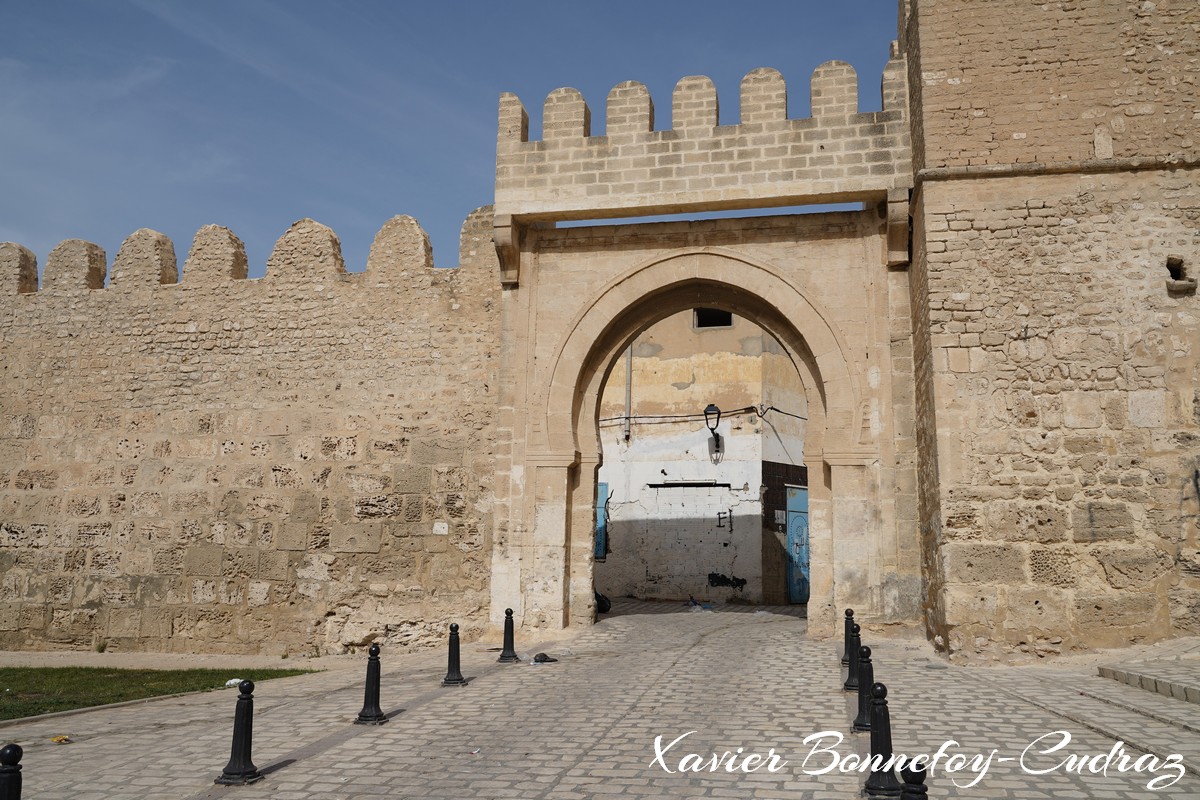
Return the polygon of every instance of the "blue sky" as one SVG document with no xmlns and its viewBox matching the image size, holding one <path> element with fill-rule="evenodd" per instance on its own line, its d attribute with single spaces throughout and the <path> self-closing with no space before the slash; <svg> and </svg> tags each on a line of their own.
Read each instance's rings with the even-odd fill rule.
<svg viewBox="0 0 1200 800">
<path fill-rule="evenodd" d="M 879 109 L 879 80 L 896 30 L 896 0 L 712 2 L 349 2 L 338 4 L 278 0 L 207 0 L 203 2 L 0 0 L 5 47 L 0 56 L 0 241 L 16 241 L 35 251 L 40 267 L 59 240 L 79 237 L 103 245 L 111 263 L 123 238 L 145 226 L 172 237 L 181 269 L 196 229 L 211 222 L 229 227 L 246 243 L 252 277 L 261 276 L 274 241 L 297 219 L 310 217 L 332 227 L 340 236 L 348 270 L 362 270 L 374 233 L 394 214 L 414 215 L 431 235 L 437 266 L 456 266 L 458 230 L 468 212 L 492 201 L 497 100 L 502 91 L 516 92 L 530 113 L 531 138 L 538 138 L 542 101 L 554 87 L 574 86 L 592 106 L 593 133 L 602 132 L 605 97 L 613 84 L 632 79 L 647 84 L 655 103 L 657 128 L 669 127 L 671 89 L 680 77 L 703 73 L 717 84 L 723 125 L 737 122 L 738 81 L 754 67 L 778 68 L 789 83 L 790 116 L 807 116 L 809 75 L 818 64 L 836 57 L 858 69 L 862 110 Z"/>
</svg>

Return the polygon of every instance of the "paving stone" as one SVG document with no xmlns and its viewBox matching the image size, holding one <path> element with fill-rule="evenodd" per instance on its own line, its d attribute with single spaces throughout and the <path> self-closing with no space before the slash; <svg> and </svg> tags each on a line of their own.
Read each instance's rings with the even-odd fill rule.
<svg viewBox="0 0 1200 800">
<path fill-rule="evenodd" d="M 803 619 L 776 613 L 680 613 L 676 604 L 611 617 L 568 642 L 518 649 L 524 657 L 541 649 L 560 659 L 557 663 L 501 665 L 481 644 L 464 646 L 463 669 L 476 679 L 464 690 L 439 687 L 445 654 L 436 651 L 397 656 L 385 652 L 381 705 L 402 710 L 381 727 L 350 724 L 362 703 L 361 672 L 349 669 L 263 682 L 256 688 L 254 762 L 269 773 L 263 782 L 235 790 L 239 798 L 284 800 L 369 798 L 591 798 L 623 796 L 655 798 L 856 798 L 866 776 L 857 772 L 808 775 L 834 756 L 812 753 L 804 738 L 828 730 L 842 738 L 829 749 L 841 759 L 866 752 L 869 736 L 848 733 L 855 699 L 843 691 L 837 643 L 808 637 Z M 1191 774 L 1159 792 L 1146 789 L 1147 776 L 1052 770 L 1038 777 L 1025 774 L 1016 759 L 1037 736 L 1065 730 L 1072 738 L 1062 754 L 1103 755 L 1121 738 L 1164 754 L 1190 748 L 1197 734 L 1094 697 L 1081 697 L 1072 681 L 1084 674 L 1077 669 L 965 668 L 943 664 L 923 641 L 882 637 L 867 640 L 878 656 L 876 677 L 888 685 L 895 750 L 910 754 L 934 752 L 947 741 L 966 756 L 999 751 L 983 778 L 967 789 L 968 773 L 935 769 L 929 778 L 930 796 L 986 798 L 1180 798 L 1200 795 L 1200 779 Z M 28 798 L 225 798 L 232 790 L 211 784 L 228 759 L 234 693 L 221 691 L 1 726 L 0 734 L 25 745 L 25 785 Z M 778 772 L 680 772 L 683 755 L 734 752 L 775 752 L 785 763 Z M 1107 710 L 1108 734 L 1081 717 L 1081 700 Z M 653 742 L 682 740 L 657 764 Z M 69 732 L 75 744 L 51 746 L 49 736 Z M 1143 701 L 1182 705 L 1182 701 L 1144 694 Z M 1093 683 L 1120 689 L 1116 683 L 1092 676 Z M 1027 763 L 1049 770 L 1054 758 Z"/>
</svg>

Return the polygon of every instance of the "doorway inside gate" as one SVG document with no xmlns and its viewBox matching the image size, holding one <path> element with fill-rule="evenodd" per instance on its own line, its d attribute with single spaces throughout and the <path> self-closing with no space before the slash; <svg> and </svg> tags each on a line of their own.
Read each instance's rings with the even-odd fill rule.
<svg viewBox="0 0 1200 800">
<path fill-rule="evenodd" d="M 805 488 L 803 516 L 807 520 L 807 472 L 803 462 L 807 401 L 801 377 L 779 342 L 752 320 L 719 309 L 696 307 L 671 315 L 637 335 L 612 366 L 598 406 L 601 464 L 597 478 L 594 582 L 597 590 L 610 598 L 679 601 L 702 606 L 726 603 L 767 604 L 807 603 L 808 596 L 807 525 L 802 549 L 796 546 L 790 487 Z"/>
<path fill-rule="evenodd" d="M 790 603 L 807 604 L 810 593 L 810 555 L 808 535 L 808 491 L 806 487 L 786 486 L 786 572 L 788 599 Z"/>
</svg>

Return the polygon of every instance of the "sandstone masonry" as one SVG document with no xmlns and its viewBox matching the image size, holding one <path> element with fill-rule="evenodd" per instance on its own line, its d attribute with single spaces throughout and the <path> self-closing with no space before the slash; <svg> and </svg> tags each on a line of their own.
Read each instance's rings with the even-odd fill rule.
<svg viewBox="0 0 1200 800">
<path fill-rule="evenodd" d="M 137 231 L 122 245 L 105 288 L 105 253 L 87 242 L 66 241 L 50 255 L 40 289 L 33 282 L 31 254 L 9 243 L 0 252 L 8 282 L 1 300 L 4 362 L 0 538 L 0 644 L 6 647 L 94 647 L 193 651 L 337 652 L 373 639 L 407 643 L 437 636 L 450 616 L 478 629 L 486 604 L 495 391 L 497 273 L 487 208 L 464 224 L 461 268 L 433 270 L 427 237 L 410 217 L 386 222 L 373 244 L 366 272 L 346 274 L 335 234 L 309 219 L 297 223 L 279 240 L 262 280 L 248 280 L 242 243 L 228 230 L 211 225 L 198 232 L 180 282 L 171 241 L 150 230 Z"/>
<path fill-rule="evenodd" d="M 1200 325 L 1194 279 L 1200 268 L 1200 186 L 1196 172 L 1200 122 L 1200 7 L 1184 2 L 964 3 L 918 0 L 901 23 L 914 105 L 913 310 L 921 458 L 922 537 L 928 629 L 950 652 L 968 658 L 1014 649 L 1041 654 L 1078 646 L 1111 646 L 1197 630 L 1200 525 Z"/>
<path fill-rule="evenodd" d="M 844 62 L 826 62 L 811 77 L 812 116 L 788 120 L 784 76 L 764 67 L 743 78 L 738 123 L 719 126 L 714 85 L 702 75 L 681 79 L 671 99 L 671 128 L 655 129 L 653 101 L 641 83 L 620 83 L 607 97 L 605 135 L 591 136 L 591 109 L 575 89 L 556 89 L 543 104 L 543 141 L 529 141 L 527 111 L 513 94 L 500 98 L 495 202 L 466 220 L 458 269 L 434 270 L 425 233 L 407 216 L 383 225 L 364 273 L 346 273 L 333 231 L 304 219 L 280 238 L 263 279 L 249 281 L 241 242 L 222 227 L 199 231 L 180 278 L 172 242 L 148 229 L 132 234 L 111 263 L 94 244 L 68 240 L 50 254 L 39 282 L 34 256 L 16 243 L 0 246 L 0 646 L 252 651 L 340 651 L 372 641 L 432 642 L 452 617 L 475 635 L 513 609 L 527 630 L 589 624 L 594 618 L 592 564 L 601 394 L 617 357 L 651 324 L 699 305 L 754 320 L 775 341 L 803 391 L 812 557 L 811 631 L 831 633 L 846 605 L 874 624 L 920 624 L 952 658 L 976 660 L 1114 645 L 1196 631 L 1200 600 L 1200 222 L 1200 7 L 1187 0 L 901 0 L 898 38 L 881 82 L 881 111 L 860 112 L 858 75 Z M 555 223 L 701 211 L 727 212 L 717 220 L 557 227 Z M 745 217 L 737 212 L 830 202 L 861 202 L 861 211 Z"/>
</svg>

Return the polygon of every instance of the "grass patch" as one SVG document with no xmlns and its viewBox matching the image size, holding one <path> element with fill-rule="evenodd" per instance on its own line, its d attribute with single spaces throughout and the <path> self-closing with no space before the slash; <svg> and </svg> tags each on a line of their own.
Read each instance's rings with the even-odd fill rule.
<svg viewBox="0 0 1200 800">
<path fill-rule="evenodd" d="M 122 669 L 98 667 L 65 667 L 61 668 L 0 668 L 0 721 L 47 713 L 167 695 L 223 688 L 226 681 L 235 677 L 256 682 L 312 672 L 304 669 L 206 669 L 171 670 Z"/>
</svg>

